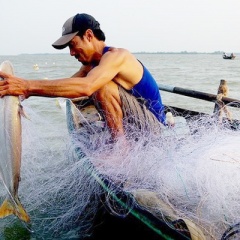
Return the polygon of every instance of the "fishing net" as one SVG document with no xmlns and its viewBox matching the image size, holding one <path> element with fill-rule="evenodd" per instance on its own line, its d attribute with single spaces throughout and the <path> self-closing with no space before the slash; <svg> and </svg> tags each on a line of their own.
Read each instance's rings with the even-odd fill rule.
<svg viewBox="0 0 240 240">
<path fill-rule="evenodd" d="M 128 207 L 115 203 L 113 194 L 106 194 L 104 203 L 112 214 L 123 217 L 129 214 L 129 210 L 138 205 L 148 210 L 171 227 L 182 218 L 195 237 L 202 232 L 207 239 L 234 239 L 238 233 L 240 218 L 240 177 L 239 173 L 240 155 L 239 143 L 240 139 L 238 125 L 233 131 L 227 122 L 220 123 L 212 118 L 205 116 L 191 119 L 187 121 L 180 116 L 175 116 L 175 127 L 163 127 L 158 135 L 153 131 L 142 132 L 138 140 L 129 138 L 127 142 L 121 138 L 115 142 L 107 141 L 111 138 L 109 132 L 103 130 L 105 125 L 93 126 L 90 122 L 87 128 L 83 129 L 70 137 L 65 122 L 65 114 L 54 107 L 48 111 L 40 108 L 38 113 L 33 106 L 26 101 L 24 107 L 30 118 L 22 120 L 23 132 L 23 149 L 21 175 L 19 194 L 20 200 L 31 217 L 30 236 L 39 239 L 81 239 L 91 233 L 94 220 L 102 200 L 101 196 L 107 192 L 118 193 L 121 188 L 130 199 L 121 199 Z M 6 235 L 7 229 L 12 226 L 11 231 L 19 231 L 16 225 L 18 221 L 15 217 L 9 217 L 2 221 L 0 226 L 1 234 Z M 234 118 L 240 117 L 235 113 Z M 89 136 L 89 129 L 93 130 Z"/>
</svg>

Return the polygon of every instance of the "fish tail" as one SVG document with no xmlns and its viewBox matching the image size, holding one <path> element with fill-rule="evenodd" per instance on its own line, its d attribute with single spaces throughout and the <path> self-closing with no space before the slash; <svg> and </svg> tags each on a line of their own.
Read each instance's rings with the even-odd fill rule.
<svg viewBox="0 0 240 240">
<path fill-rule="evenodd" d="M 3 218 L 13 214 L 17 216 L 20 219 L 25 222 L 30 222 L 30 218 L 27 213 L 26 211 L 19 200 L 20 199 L 15 199 L 15 203 L 12 203 L 7 197 L 3 203 L 0 208 L 0 218 Z"/>
</svg>

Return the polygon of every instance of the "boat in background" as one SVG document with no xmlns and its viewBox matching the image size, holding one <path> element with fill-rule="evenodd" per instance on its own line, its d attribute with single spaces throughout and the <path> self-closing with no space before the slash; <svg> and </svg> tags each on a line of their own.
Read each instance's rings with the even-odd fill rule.
<svg viewBox="0 0 240 240">
<path fill-rule="evenodd" d="M 233 59 L 231 60 L 235 59 L 236 56 L 232 53 L 229 55 L 228 55 L 225 53 L 223 53 L 223 59 Z"/>
</svg>

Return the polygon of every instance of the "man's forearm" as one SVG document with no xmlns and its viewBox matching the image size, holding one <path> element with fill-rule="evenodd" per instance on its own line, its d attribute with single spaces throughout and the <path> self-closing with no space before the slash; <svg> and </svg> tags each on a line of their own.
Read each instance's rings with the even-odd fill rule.
<svg viewBox="0 0 240 240">
<path fill-rule="evenodd" d="M 28 83 L 26 85 L 28 89 L 26 91 L 27 95 L 30 96 L 38 96 L 55 97 L 59 97 L 74 98 L 84 96 L 88 96 L 88 84 L 83 83 L 85 82 L 77 78 L 65 78 L 67 79 L 51 80 L 24 80 Z"/>
</svg>

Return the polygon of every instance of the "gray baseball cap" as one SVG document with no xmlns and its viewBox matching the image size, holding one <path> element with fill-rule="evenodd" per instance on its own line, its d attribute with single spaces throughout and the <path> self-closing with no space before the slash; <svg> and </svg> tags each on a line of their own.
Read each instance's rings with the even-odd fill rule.
<svg viewBox="0 0 240 240">
<path fill-rule="evenodd" d="M 91 29 L 92 30 L 96 29 L 100 29 L 100 25 L 98 21 L 97 21 L 90 15 L 83 13 L 79 14 L 77 14 L 74 16 L 68 19 L 64 24 L 62 28 L 62 36 L 52 44 L 53 47 L 57 49 L 62 49 L 68 46 L 68 44 L 72 39 L 75 36 L 79 33 L 81 35 L 83 35 L 87 29 Z"/>
</svg>

